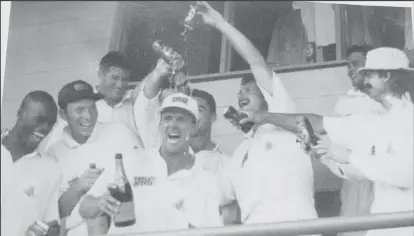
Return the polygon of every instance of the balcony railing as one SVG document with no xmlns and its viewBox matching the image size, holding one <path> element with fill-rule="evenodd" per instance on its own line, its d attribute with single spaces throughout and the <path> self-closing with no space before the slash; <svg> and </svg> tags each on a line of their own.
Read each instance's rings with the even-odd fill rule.
<svg viewBox="0 0 414 236">
<path fill-rule="evenodd" d="M 324 218 L 313 220 L 286 222 L 265 224 L 234 226 L 229 226 L 217 228 L 204 228 L 163 232 L 143 233 L 132 234 L 112 235 L 108 234 L 108 236 L 138 236 L 142 235 L 159 236 L 212 236 L 235 235 L 239 236 L 248 235 L 253 235 L 257 236 L 264 235 L 306 235 L 326 233 L 362 231 L 376 229 L 407 227 L 414 226 L 414 211 L 408 211 L 406 212 L 402 212 L 382 214 L 376 214 L 360 217 L 338 217 Z"/>
</svg>

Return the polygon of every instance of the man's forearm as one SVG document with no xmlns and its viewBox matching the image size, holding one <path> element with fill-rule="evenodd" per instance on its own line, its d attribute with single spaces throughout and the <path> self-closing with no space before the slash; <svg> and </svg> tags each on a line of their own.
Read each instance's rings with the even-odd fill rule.
<svg viewBox="0 0 414 236">
<path fill-rule="evenodd" d="M 324 132 L 325 131 L 323 123 L 323 117 L 319 115 L 313 114 L 291 114 L 277 113 L 273 113 L 267 112 L 264 116 L 264 122 L 267 123 L 282 127 L 283 128 L 289 131 L 296 133 L 298 132 L 297 127 L 297 118 L 301 116 L 304 116 L 308 118 L 310 122 L 315 133 L 319 134 Z"/>
<path fill-rule="evenodd" d="M 99 209 L 98 205 L 99 203 L 99 199 L 93 196 L 89 195 L 87 195 L 81 202 L 80 204 L 79 211 L 80 216 L 85 219 L 91 219 L 96 217 L 100 215 L 103 212 Z"/>
<path fill-rule="evenodd" d="M 267 91 L 272 95 L 273 94 L 272 87 L 272 82 L 273 74 L 272 70 L 268 65 L 266 61 L 260 52 L 247 37 L 233 26 L 224 20 L 217 24 L 216 28 L 220 30 L 228 39 L 235 49 L 249 65 L 255 78 L 260 85 Z"/>
<path fill-rule="evenodd" d="M 266 62 L 261 54 L 249 39 L 233 26 L 229 23 L 224 20 L 217 25 L 217 29 L 219 29 L 228 39 L 234 47 L 237 52 L 250 64 L 265 63 L 266 65 Z"/>
<path fill-rule="evenodd" d="M 144 87 L 143 88 L 144 96 L 148 99 L 152 99 L 156 97 L 159 92 L 163 77 L 163 76 L 160 72 L 155 69 L 151 73 L 146 76 L 142 82 Z"/>
<path fill-rule="evenodd" d="M 59 204 L 59 213 L 61 219 L 70 215 L 72 211 L 80 200 L 84 194 L 84 193 L 79 191 L 77 187 L 71 187 L 69 190 L 63 193 L 58 202 Z"/>
</svg>

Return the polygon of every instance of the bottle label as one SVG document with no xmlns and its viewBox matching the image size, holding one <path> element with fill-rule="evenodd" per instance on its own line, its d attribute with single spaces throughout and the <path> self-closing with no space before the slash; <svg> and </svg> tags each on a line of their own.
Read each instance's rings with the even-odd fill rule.
<svg viewBox="0 0 414 236">
<path fill-rule="evenodd" d="M 129 201 L 127 202 L 123 202 L 121 203 L 119 208 L 119 212 L 114 218 L 114 222 L 117 223 L 127 222 L 128 221 L 135 220 L 135 214 L 134 203 L 133 201 Z"/>
</svg>

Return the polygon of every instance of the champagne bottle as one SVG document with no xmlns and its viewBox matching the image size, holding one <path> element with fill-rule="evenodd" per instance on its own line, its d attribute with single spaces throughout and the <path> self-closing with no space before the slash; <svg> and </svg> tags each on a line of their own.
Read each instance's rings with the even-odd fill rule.
<svg viewBox="0 0 414 236">
<path fill-rule="evenodd" d="M 38 220 L 36 220 L 27 230 L 25 234 L 25 236 L 44 236 L 49 235 L 58 236 L 60 233 L 61 228 L 57 220 L 56 220 L 49 222 L 45 222 Z"/>
<path fill-rule="evenodd" d="M 111 196 L 120 202 L 119 212 L 115 215 L 113 220 L 115 227 L 125 227 L 133 225 L 136 221 L 135 214 L 135 210 L 134 206 L 132 189 L 130 184 L 125 173 L 123 162 L 123 155 L 119 153 L 115 155 L 116 167 L 115 174 L 114 185 L 109 188 Z"/>
<path fill-rule="evenodd" d="M 25 234 L 25 236 L 45 236 L 47 233 L 49 229 L 49 225 L 46 223 L 42 221 L 38 220 L 36 220 L 27 230 Z"/>
</svg>

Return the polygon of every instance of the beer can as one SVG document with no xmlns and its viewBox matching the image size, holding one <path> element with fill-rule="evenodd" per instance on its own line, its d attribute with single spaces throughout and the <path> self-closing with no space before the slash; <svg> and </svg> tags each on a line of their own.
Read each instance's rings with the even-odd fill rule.
<svg viewBox="0 0 414 236">
<path fill-rule="evenodd" d="M 297 122 L 298 134 L 297 133 L 298 140 L 302 145 L 303 149 L 308 153 L 311 149 L 311 145 L 313 146 L 317 144 L 318 139 L 314 132 L 314 131 L 307 117 L 303 116 L 301 116 L 297 118 Z"/>
<path fill-rule="evenodd" d="M 254 124 L 253 122 L 247 122 L 243 124 L 239 124 L 242 119 L 247 117 L 247 115 L 237 111 L 234 107 L 230 106 L 225 110 L 224 114 L 224 118 L 225 118 L 228 120 L 234 125 L 240 129 L 245 133 L 247 133 L 253 128 Z"/>
<path fill-rule="evenodd" d="M 186 62 L 182 59 L 181 55 L 174 51 L 172 48 L 165 45 L 160 41 L 162 40 L 158 40 L 153 43 L 152 47 L 155 53 L 159 56 L 165 61 L 175 70 L 179 70 L 183 68 Z"/>
</svg>

